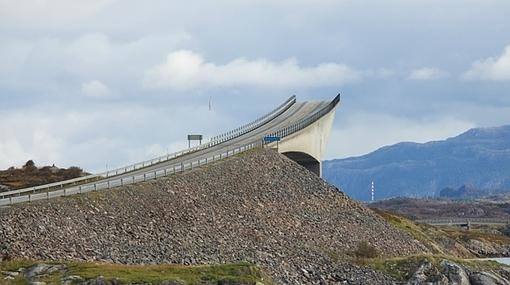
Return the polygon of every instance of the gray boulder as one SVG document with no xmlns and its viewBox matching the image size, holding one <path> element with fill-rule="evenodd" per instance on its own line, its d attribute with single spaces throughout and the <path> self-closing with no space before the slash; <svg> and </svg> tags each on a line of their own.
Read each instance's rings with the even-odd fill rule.
<svg viewBox="0 0 510 285">
<path fill-rule="evenodd" d="M 474 272 L 469 276 L 470 278 L 471 285 L 510 285 L 510 282 L 499 277 L 493 274 L 486 272 Z"/>
<path fill-rule="evenodd" d="M 468 274 L 466 272 L 462 267 L 457 264 L 447 260 L 443 260 L 440 265 L 441 265 L 441 270 L 443 274 L 447 277 L 449 285 L 471 285 Z"/>
<path fill-rule="evenodd" d="M 432 263 L 428 261 L 424 261 L 418 268 L 407 282 L 407 285 L 419 285 L 428 284 L 433 285 L 448 284 L 444 282 L 446 278 L 441 274 L 437 270 Z"/>
<path fill-rule="evenodd" d="M 46 275 L 54 273 L 58 271 L 66 270 L 66 266 L 61 264 L 57 265 L 44 264 L 42 263 L 40 264 L 36 264 L 26 269 L 23 274 L 28 280 L 33 279 L 43 275 Z"/>
</svg>

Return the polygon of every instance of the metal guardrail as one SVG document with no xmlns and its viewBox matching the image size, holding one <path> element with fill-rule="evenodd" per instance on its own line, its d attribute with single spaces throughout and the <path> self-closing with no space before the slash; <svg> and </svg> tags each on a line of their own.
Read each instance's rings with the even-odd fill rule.
<svg viewBox="0 0 510 285">
<path fill-rule="evenodd" d="M 335 108 L 340 101 L 340 94 L 338 94 L 328 105 L 320 110 L 309 116 L 293 124 L 275 132 L 267 135 L 270 136 L 276 136 L 282 138 L 286 137 L 299 131 L 303 129 L 312 124 L 325 115 Z M 271 142 L 265 143 L 270 144 Z"/>
<path fill-rule="evenodd" d="M 182 172 L 220 160 L 245 151 L 258 147 L 262 147 L 266 144 L 262 141 L 257 141 L 252 143 L 231 149 L 216 155 L 203 158 L 187 163 L 180 163 L 161 169 L 131 176 L 105 181 L 99 181 L 93 184 L 73 186 L 51 191 L 51 186 L 49 189 L 46 184 L 40 189 L 47 189 L 47 192 L 37 193 L 33 193 L 31 188 L 28 190 L 29 194 L 16 196 L 3 197 L 0 200 L 0 206 L 6 206 L 24 202 L 28 202 L 53 198 L 95 191 L 103 190 L 158 178 Z M 271 135 L 277 135 L 283 138 L 307 127 L 328 113 L 336 107 L 340 100 L 339 94 L 333 101 L 320 110 L 296 123 L 282 129 Z M 95 175 L 96 179 L 101 176 Z M 60 185 L 64 185 L 62 182 Z"/>
<path fill-rule="evenodd" d="M 297 96 L 293 95 L 282 104 L 273 111 L 257 119 L 252 122 L 230 131 L 211 138 L 210 141 L 212 142 L 217 141 L 221 141 L 230 137 L 236 137 L 244 134 L 250 131 L 263 125 L 278 116 L 286 110 L 293 104 L 296 102 L 296 97 Z"/>
<path fill-rule="evenodd" d="M 256 142 L 250 144 L 231 149 L 221 153 L 218 155 L 214 155 L 187 163 L 181 163 L 162 169 L 128 177 L 105 181 L 99 181 L 96 183 L 88 185 L 80 185 L 53 191 L 49 191 L 41 193 L 30 194 L 21 196 L 13 196 L 8 198 L 0 199 L 0 206 L 6 206 L 24 202 L 28 202 L 40 200 L 48 200 L 52 198 L 67 196 L 71 195 L 103 190 L 135 183 L 154 179 L 194 169 L 194 168 L 212 163 L 217 161 L 254 148 L 263 146 L 261 142 Z"/>
<path fill-rule="evenodd" d="M 20 189 L 3 192 L 0 193 L 0 199 L 16 195 L 20 195 L 24 193 L 33 193 L 46 190 L 48 191 L 54 188 L 64 188 L 67 184 L 67 186 L 86 183 L 103 178 L 115 176 L 171 160 L 177 157 L 211 147 L 238 137 L 264 125 L 279 116 L 293 105 L 296 101 L 296 96 L 294 95 L 272 111 L 265 115 L 247 124 L 218 136 L 214 137 L 211 141 L 192 148 L 159 157 L 149 160 L 118 168 L 98 174 L 85 176 L 63 181 L 43 185 Z"/>
</svg>

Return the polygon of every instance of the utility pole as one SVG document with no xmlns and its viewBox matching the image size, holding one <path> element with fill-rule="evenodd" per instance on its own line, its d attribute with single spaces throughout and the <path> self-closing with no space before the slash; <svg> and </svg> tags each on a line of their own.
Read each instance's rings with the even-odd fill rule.
<svg viewBox="0 0 510 285">
<path fill-rule="evenodd" d="M 371 201 L 374 202 L 374 198 L 375 190 L 374 181 L 372 181 L 371 186 Z"/>
</svg>

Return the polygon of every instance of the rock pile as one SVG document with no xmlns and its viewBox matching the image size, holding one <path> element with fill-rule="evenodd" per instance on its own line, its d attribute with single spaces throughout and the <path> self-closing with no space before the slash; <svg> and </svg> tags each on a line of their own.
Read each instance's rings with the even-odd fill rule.
<svg viewBox="0 0 510 285">
<path fill-rule="evenodd" d="M 352 265 L 348 262 L 360 241 L 366 241 L 384 256 L 393 256 L 424 253 L 426 248 L 406 233 L 395 228 L 361 204 L 351 200 L 341 192 L 298 165 L 272 150 L 257 150 L 183 174 L 106 191 L 26 204 L 0 209 L 0 249 L 6 257 L 45 260 L 76 260 L 101 261 L 132 264 L 175 263 L 187 264 L 218 263 L 245 261 L 254 262 L 271 274 L 277 284 L 392 284 L 392 279 L 368 268 Z"/>
<path fill-rule="evenodd" d="M 509 285 L 508 277 L 510 277 L 510 271 L 503 268 L 495 272 L 490 272 L 475 270 L 471 268 L 462 266 L 454 262 L 443 259 L 437 267 L 430 262 L 426 261 L 421 264 L 406 284 L 407 285 L 438 284 L 467 285 Z"/>
</svg>

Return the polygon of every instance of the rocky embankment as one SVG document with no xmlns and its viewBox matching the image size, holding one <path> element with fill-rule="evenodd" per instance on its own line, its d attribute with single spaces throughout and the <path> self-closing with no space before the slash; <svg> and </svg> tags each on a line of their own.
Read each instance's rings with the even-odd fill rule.
<svg viewBox="0 0 510 285">
<path fill-rule="evenodd" d="M 107 191 L 38 202 L 0 209 L 0 248 L 4 257 L 43 260 L 79 260 L 134 264 L 173 263 L 187 264 L 220 263 L 246 261 L 260 265 L 280 284 L 301 284 L 347 282 L 351 284 L 390 284 L 392 279 L 367 267 L 352 265 L 349 261 L 360 241 L 366 241 L 384 256 L 397 256 L 427 252 L 426 248 L 404 231 L 398 230 L 360 203 L 351 200 L 341 192 L 293 162 L 271 150 L 257 150 L 187 173 Z"/>
</svg>

